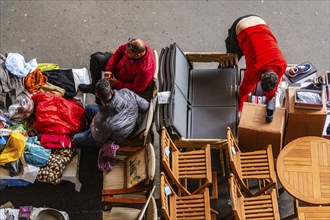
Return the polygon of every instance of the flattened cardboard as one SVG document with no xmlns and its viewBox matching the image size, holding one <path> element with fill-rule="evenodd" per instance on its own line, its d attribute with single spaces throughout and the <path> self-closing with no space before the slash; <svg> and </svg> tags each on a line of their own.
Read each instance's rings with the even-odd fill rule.
<svg viewBox="0 0 330 220">
<path fill-rule="evenodd" d="M 309 109 L 303 109 L 295 108 L 295 102 L 294 97 L 296 89 L 299 89 L 299 87 L 289 87 L 287 93 L 286 105 L 287 113 L 287 122 L 285 131 L 284 142 L 285 145 L 291 141 L 297 138 L 305 136 L 322 136 L 322 134 L 326 118 L 326 106 L 324 103 L 321 110 Z M 322 97 L 325 98 L 325 89 L 323 89 L 323 93 Z M 322 101 L 325 103 L 325 100 Z"/>
<path fill-rule="evenodd" d="M 276 108 L 273 119 L 272 123 L 266 123 L 266 105 L 262 104 L 256 104 L 244 102 L 243 108 L 240 120 L 238 127 L 238 140 L 239 146 L 242 152 L 245 152 L 257 150 L 264 148 L 266 145 L 271 144 L 274 158 L 278 158 L 277 157 L 279 153 L 282 148 L 282 142 L 284 133 L 285 123 L 285 108 Z"/>
<path fill-rule="evenodd" d="M 138 151 L 132 155 L 125 158 L 125 166 L 126 184 L 127 188 L 129 188 L 139 184 L 142 184 L 148 177 L 147 178 L 146 152 L 146 148 L 143 148 Z"/>
</svg>

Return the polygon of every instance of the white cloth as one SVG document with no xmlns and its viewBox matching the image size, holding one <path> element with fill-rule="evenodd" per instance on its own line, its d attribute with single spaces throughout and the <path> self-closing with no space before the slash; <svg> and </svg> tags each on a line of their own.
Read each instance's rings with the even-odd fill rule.
<svg viewBox="0 0 330 220">
<path fill-rule="evenodd" d="M 31 183 L 35 183 L 33 182 L 35 181 L 40 168 L 29 164 L 25 164 L 27 165 L 23 166 L 23 173 L 20 175 L 19 175 L 12 177 L 9 175 L 9 171 L 6 169 L 0 167 L 0 179 L 19 179 L 24 180 Z"/>
<path fill-rule="evenodd" d="M 75 87 L 76 91 L 78 91 L 78 85 L 81 84 L 90 84 L 90 82 L 88 70 L 85 67 L 81 69 L 72 69 L 74 79 Z"/>
<path fill-rule="evenodd" d="M 35 58 L 26 63 L 24 58 L 21 54 L 15 53 L 8 53 L 7 57 L 5 61 L 6 68 L 13 74 L 20 78 L 21 78 L 25 77 L 28 73 L 32 72 L 36 69 L 38 65 L 36 60 Z"/>
</svg>

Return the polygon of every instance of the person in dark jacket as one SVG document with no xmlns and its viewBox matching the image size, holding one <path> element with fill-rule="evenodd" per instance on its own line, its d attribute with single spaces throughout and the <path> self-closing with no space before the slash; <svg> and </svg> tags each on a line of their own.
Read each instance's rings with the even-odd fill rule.
<svg viewBox="0 0 330 220">
<path fill-rule="evenodd" d="M 110 83 L 105 78 L 98 81 L 95 87 L 95 96 L 100 99 L 102 106 L 92 105 L 86 105 L 85 111 L 87 122 L 90 126 L 88 130 L 75 134 L 73 140 L 74 145 L 80 148 L 95 146 L 101 146 L 108 141 L 113 141 L 117 143 L 120 143 L 125 141 L 133 131 L 135 127 L 139 113 L 145 112 L 149 107 L 149 102 L 139 96 L 133 92 L 127 89 L 116 90 L 112 90 Z"/>
</svg>

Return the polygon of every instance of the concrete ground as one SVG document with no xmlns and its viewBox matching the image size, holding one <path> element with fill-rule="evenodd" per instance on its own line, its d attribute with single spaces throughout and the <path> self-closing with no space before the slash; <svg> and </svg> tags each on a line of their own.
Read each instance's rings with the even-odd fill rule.
<svg viewBox="0 0 330 220">
<path fill-rule="evenodd" d="M 237 1 L 196 0 L 166 1 L 156 0 L 152 1 L 134 0 L 101 1 L 75 0 L 52 1 L 46 0 L 31 1 L 21 0 L 1 0 L 1 17 L 0 53 L 14 52 L 21 53 L 28 60 L 36 57 L 38 62 L 54 62 L 59 64 L 63 67 L 71 67 L 80 68 L 89 66 L 89 55 L 97 51 L 107 51 L 115 49 L 129 38 L 138 37 L 147 41 L 151 46 L 159 51 L 163 47 L 176 41 L 184 51 L 225 52 L 224 42 L 228 29 L 236 18 L 251 13 L 261 16 L 267 22 L 278 41 L 288 63 L 299 63 L 309 59 L 321 74 L 330 69 L 329 31 L 330 21 L 329 10 L 330 4 L 328 0 L 314 1 L 265 1 L 261 0 Z M 244 67 L 244 60 L 242 60 L 239 67 Z"/>
<path fill-rule="evenodd" d="M 256 14 L 262 17 L 267 22 L 276 38 L 286 58 L 288 63 L 297 64 L 309 60 L 318 70 L 317 75 L 323 75 L 326 70 L 330 70 L 330 50 L 329 46 L 330 26 L 330 0 L 312 1 L 256 1 L 252 0 L 246 1 L 197 0 L 167 1 L 156 0 L 152 1 L 136 0 L 111 1 L 101 0 L 90 1 L 86 0 L 37 0 L 33 1 L 21 0 L 0 0 L 0 53 L 16 52 L 22 54 L 27 61 L 34 58 L 40 63 L 45 62 L 58 63 L 61 67 L 74 68 L 89 67 L 89 55 L 97 51 L 107 51 L 115 49 L 129 38 L 141 38 L 145 40 L 157 51 L 175 41 L 183 51 L 225 52 L 225 40 L 228 29 L 236 18 L 246 14 Z M 80 193 L 75 192 L 71 183 L 64 183 L 57 186 L 52 186 L 45 184 L 38 184 L 24 188 L 10 189 L 0 193 L 0 205 L 10 199 L 16 206 L 21 205 L 49 206 L 69 211 L 71 219 L 101 219 L 100 192 L 102 188 L 101 183 L 102 176 L 95 166 L 90 166 L 84 162 L 96 160 L 96 154 L 82 155 L 80 175 L 83 186 Z M 292 211 L 291 197 L 284 193 L 280 195 L 279 205 L 283 217 Z M 228 210 L 226 188 L 226 180 L 219 180 L 222 188 L 218 195 L 223 197 L 222 203 L 224 208 L 222 215 Z M 242 58 L 238 68 L 245 68 L 245 62 Z M 94 101 L 92 96 L 88 96 L 88 104 Z"/>
</svg>

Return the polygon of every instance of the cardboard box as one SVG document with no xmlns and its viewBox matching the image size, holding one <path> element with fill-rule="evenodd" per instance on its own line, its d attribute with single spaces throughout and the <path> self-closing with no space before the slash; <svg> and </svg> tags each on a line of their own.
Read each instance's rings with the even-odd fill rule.
<svg viewBox="0 0 330 220">
<path fill-rule="evenodd" d="M 287 122 L 285 131 L 284 142 L 285 145 L 291 141 L 297 138 L 305 136 L 322 136 L 322 134 L 327 115 L 325 101 L 323 101 L 323 106 L 321 110 L 309 109 L 305 109 L 295 108 L 295 102 L 294 98 L 296 89 L 299 89 L 299 87 L 289 87 L 287 93 L 286 103 L 287 115 Z M 325 98 L 325 90 L 323 89 L 323 93 L 322 97 Z"/>
<path fill-rule="evenodd" d="M 296 89 L 295 92 L 295 108 L 311 109 L 315 109 L 319 110 L 323 108 L 324 102 L 325 100 L 322 95 L 323 95 L 322 90 L 318 90 L 302 89 Z M 310 94 L 310 96 L 314 98 L 315 99 L 311 99 L 316 103 L 312 103 L 306 102 L 302 99 L 300 99 L 299 94 L 300 92 Z"/>
<path fill-rule="evenodd" d="M 285 108 L 276 108 L 273 119 L 272 123 L 266 123 L 266 105 L 262 104 L 254 104 L 244 102 L 243 108 L 240 120 L 238 127 L 238 140 L 239 146 L 242 152 L 252 151 L 261 149 L 270 143 L 272 146 L 274 159 L 275 157 L 276 159 L 279 153 L 282 148 L 282 144 L 284 132 L 285 124 Z"/>
</svg>

